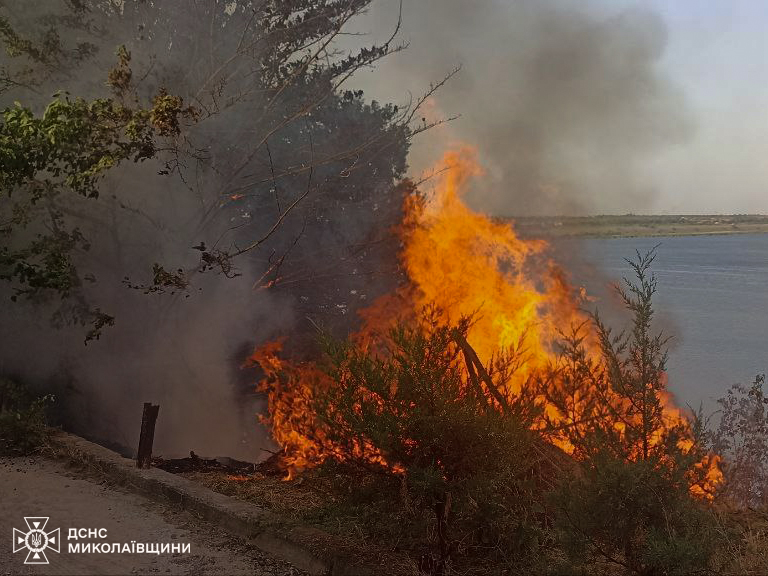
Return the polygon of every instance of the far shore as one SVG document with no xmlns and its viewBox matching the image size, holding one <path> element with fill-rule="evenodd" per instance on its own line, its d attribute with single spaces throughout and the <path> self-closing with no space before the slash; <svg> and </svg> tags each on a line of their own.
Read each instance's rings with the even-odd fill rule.
<svg viewBox="0 0 768 576">
<path fill-rule="evenodd" d="M 500 220 L 513 222 L 517 231 L 524 236 L 560 237 L 565 236 L 594 237 L 644 237 L 751 234 L 768 233 L 768 215 L 606 215 L 592 216 L 500 218 Z"/>
</svg>

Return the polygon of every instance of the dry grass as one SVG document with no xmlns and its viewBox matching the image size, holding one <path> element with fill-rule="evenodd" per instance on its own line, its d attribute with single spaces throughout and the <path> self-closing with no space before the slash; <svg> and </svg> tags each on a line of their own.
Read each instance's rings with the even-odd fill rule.
<svg viewBox="0 0 768 576">
<path fill-rule="evenodd" d="M 768 574 L 768 511 L 763 510 L 759 511 L 755 510 L 739 511 L 726 509 L 722 509 L 715 512 L 718 520 L 719 541 L 720 545 L 715 555 L 714 564 L 717 572 L 726 575 L 763 575 Z"/>
<path fill-rule="evenodd" d="M 283 517 L 295 520 L 300 520 L 312 510 L 323 505 L 327 496 L 316 483 L 299 480 L 288 481 L 276 476 L 268 476 L 258 473 L 236 476 L 219 471 L 214 472 L 188 472 L 181 475 L 205 486 L 214 491 L 251 502 L 270 510 Z"/>
</svg>

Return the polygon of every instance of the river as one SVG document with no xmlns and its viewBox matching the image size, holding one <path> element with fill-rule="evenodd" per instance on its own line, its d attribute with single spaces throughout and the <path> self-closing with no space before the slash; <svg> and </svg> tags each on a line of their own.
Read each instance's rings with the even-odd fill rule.
<svg viewBox="0 0 768 576">
<path fill-rule="evenodd" d="M 605 288 L 608 282 L 632 274 L 624 259 L 635 256 L 635 249 L 644 252 L 659 244 L 653 269 L 658 281 L 658 292 L 655 301 L 659 327 L 672 337 L 668 362 L 669 386 L 680 404 L 696 407 L 703 403 L 706 412 L 714 411 L 716 398 L 723 396 L 731 384 L 752 382 L 754 375 L 768 371 L 768 234 L 663 237 L 659 238 L 598 238 L 558 242 L 571 259 L 574 281 L 585 286 L 589 292 L 600 296 L 596 307 L 608 310 L 612 307 Z M 618 318 L 609 311 L 612 325 Z"/>
</svg>

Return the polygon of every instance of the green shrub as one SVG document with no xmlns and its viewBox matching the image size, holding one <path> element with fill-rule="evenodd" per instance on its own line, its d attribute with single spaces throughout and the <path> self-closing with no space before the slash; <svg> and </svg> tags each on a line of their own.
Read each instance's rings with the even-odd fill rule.
<svg viewBox="0 0 768 576">
<path fill-rule="evenodd" d="M 53 396 L 34 397 L 24 386 L 10 379 L 0 378 L 0 453 L 11 454 L 26 454 L 43 444 L 47 436 L 46 417 L 46 406 L 53 401 Z"/>
<path fill-rule="evenodd" d="M 708 571 L 717 548 L 715 518 L 707 503 L 690 494 L 705 472 L 701 422 L 670 411 L 666 403 L 666 338 L 651 331 L 656 280 L 650 271 L 653 251 L 632 263 L 638 282 L 626 281 L 619 293 L 632 316 L 631 329 L 615 335 L 595 314 L 591 352 L 587 352 L 587 338 L 576 329 L 563 343 L 562 359 L 516 395 L 506 386 L 521 359 L 502 353 L 483 366 L 467 341 L 470 319 L 446 327 L 429 314 L 416 326 L 398 326 L 382 344 L 327 342 L 331 386 L 315 392 L 314 409 L 327 444 L 334 447 L 336 460 L 368 472 L 368 480 L 351 482 L 343 497 L 334 501 L 332 515 L 353 517 L 420 558 L 420 567 L 427 574 L 688 574 Z M 543 439 L 574 449 L 570 457 Z M 546 397 L 548 413 L 536 402 Z"/>
<path fill-rule="evenodd" d="M 553 497 L 559 541 L 575 565 L 604 565 L 623 568 L 622 572 L 645 575 L 664 574 L 692 574 L 706 571 L 715 546 L 712 514 L 690 497 L 686 477 L 678 471 L 655 459 L 631 461 L 604 454 L 596 456 L 582 466 L 582 474 L 565 482 Z"/>
</svg>

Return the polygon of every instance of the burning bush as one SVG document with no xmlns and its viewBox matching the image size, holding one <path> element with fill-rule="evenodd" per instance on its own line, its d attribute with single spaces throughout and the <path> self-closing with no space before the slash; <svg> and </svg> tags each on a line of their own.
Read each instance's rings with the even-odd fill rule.
<svg viewBox="0 0 768 576">
<path fill-rule="evenodd" d="M 596 315 L 589 317 L 562 270 L 546 256 L 546 242 L 520 239 L 511 227 L 470 211 L 460 199 L 461 187 L 476 170 L 469 154 L 449 153 L 445 161 L 451 166 L 432 195 L 407 200 L 400 259 L 409 282 L 373 305 L 364 316 L 363 326 L 348 344 L 328 343 L 328 365 L 284 361 L 273 343 L 258 349 L 252 358 L 267 374 L 258 387 L 268 394 L 269 416 L 265 419 L 283 450 L 283 463 L 290 476 L 300 469 L 335 459 L 402 480 L 401 505 L 431 514 L 431 551 L 423 567 L 440 574 L 450 562 L 472 557 L 471 566 L 531 567 L 557 547 L 545 546 L 558 533 L 567 549 L 574 542 L 584 554 L 576 563 L 593 560 L 595 552 L 634 571 L 700 565 L 707 556 L 690 554 L 688 525 L 703 509 L 699 500 L 709 500 L 721 479 L 717 457 L 703 451 L 698 423 L 678 410 L 666 389 L 666 339 L 652 333 L 654 278 L 650 272 L 653 252 L 632 263 L 638 282 L 627 281 L 619 293 L 634 319 L 632 330 L 615 335 Z M 608 528 L 614 519 L 627 527 L 614 534 Z M 608 506 L 593 505 L 605 493 Z M 550 530 L 552 519 L 558 520 L 559 532 Z M 388 331 L 394 317 L 402 324 Z"/>
<path fill-rule="evenodd" d="M 579 307 L 582 302 L 561 268 L 546 255 L 546 242 L 519 238 L 512 227 L 471 211 L 461 200 L 461 190 L 478 170 L 470 150 L 445 154 L 448 167 L 432 195 L 406 198 L 400 261 L 408 280 L 394 292 L 379 299 L 364 314 L 364 323 L 355 339 L 363 346 L 377 334 L 386 333 L 395 318 L 413 322 L 420 311 L 436 305 L 442 324 L 457 326 L 462 318 L 473 317 L 463 337 L 455 342 L 467 359 L 466 370 L 467 383 L 482 383 L 496 405 L 503 408 L 505 399 L 532 393 L 541 406 L 534 427 L 547 433 L 554 444 L 580 458 L 578 437 L 597 424 L 607 433 L 633 437 L 653 421 L 662 422 L 661 434 L 645 436 L 646 445 L 633 448 L 648 454 L 664 439 L 679 436 L 678 441 L 691 447 L 689 424 L 665 390 L 664 363 L 636 365 L 634 373 L 621 373 L 633 360 L 610 364 L 610 351 L 623 354 L 628 343 L 612 343 L 610 332 L 597 330 L 574 331 L 573 357 L 558 357 L 555 344 L 569 328 L 591 326 L 588 315 Z M 320 463 L 334 448 L 324 444 L 324 432 L 316 425 L 310 403 L 314 390 L 335 386 L 333 379 L 322 375 L 313 363 L 293 364 L 279 358 L 274 343 L 258 349 L 252 358 L 268 374 L 259 387 L 269 395 L 269 419 L 276 441 L 287 450 L 289 470 Z M 493 363 L 507 375 L 489 386 L 483 371 Z M 642 345 L 659 351 L 664 342 L 642 341 Z M 531 382 L 540 381 L 544 392 L 532 391 Z M 650 315 L 646 320 L 644 339 L 649 337 Z"/>
<path fill-rule="evenodd" d="M 638 253 L 636 261 L 626 260 L 636 274 L 636 280 L 625 279 L 616 289 L 627 310 L 632 313 L 632 328 L 617 334 L 604 323 L 596 312 L 589 328 L 583 325 L 562 340 L 563 355 L 549 369 L 543 379 L 542 389 L 548 406 L 547 429 L 554 433 L 556 441 L 567 446 L 569 451 L 582 461 L 605 455 L 624 461 L 655 461 L 660 465 L 684 470 L 690 490 L 695 496 L 711 500 L 715 491 L 722 481 L 718 456 L 706 452 L 701 420 L 693 414 L 687 416 L 674 406 L 667 388 L 666 367 L 668 339 L 652 330 L 653 298 L 657 288 L 656 278 L 650 270 L 656 254 L 653 250 L 644 255 Z M 592 327 L 599 345 L 599 356 L 590 354 L 580 333 Z"/>
<path fill-rule="evenodd" d="M 719 470 L 705 451 L 699 422 L 669 408 L 665 377 L 666 339 L 651 330 L 656 282 L 650 269 L 654 256 L 651 252 L 631 263 L 638 281 L 627 281 L 619 293 L 633 316 L 632 330 L 615 335 L 595 314 L 593 325 L 600 348 L 599 358 L 587 351 L 577 329 L 565 340 L 563 357 L 515 393 L 510 385 L 523 355 L 521 349 L 504 351 L 483 365 L 467 340 L 473 322 L 467 317 L 452 326 L 441 323 L 442 313 L 434 309 L 414 327 L 398 326 L 375 352 L 356 343 L 328 344 L 330 385 L 316 391 L 314 405 L 317 423 L 338 459 L 402 475 L 405 502 L 434 512 L 436 549 L 429 568 L 440 574 L 453 553 L 487 560 L 495 565 L 531 566 L 555 536 L 572 558 L 562 569 L 608 562 L 638 574 L 675 571 L 688 572 L 706 568 L 713 546 L 701 544 L 711 535 L 711 516 L 699 500 L 710 496 L 719 479 Z M 580 464 L 544 441 L 545 437 L 569 448 Z M 577 406 L 568 419 L 552 410 L 570 405 Z M 548 531 L 549 518 L 555 519 L 556 532 Z"/>
<path fill-rule="evenodd" d="M 503 562 L 527 562 L 544 537 L 539 497 L 543 492 L 541 484 L 548 451 L 531 426 L 537 409 L 531 397 L 501 393 L 510 377 L 510 358 L 499 358 L 481 378 L 466 377 L 472 362 L 465 336 L 471 321 L 466 318 L 453 327 L 439 323 L 439 314 L 427 313 L 423 321 L 413 328 L 401 325 L 391 331 L 384 355 L 347 343 L 329 343 L 330 375 L 335 384 L 317 394 L 316 413 L 341 459 L 367 467 L 372 466 L 371 454 L 378 454 L 386 472 L 402 477 L 402 505 L 434 513 L 436 549 L 422 558 L 422 565 L 439 574 L 457 549 L 476 557 L 479 547 Z M 485 371 L 482 365 L 473 368 Z"/>
</svg>

